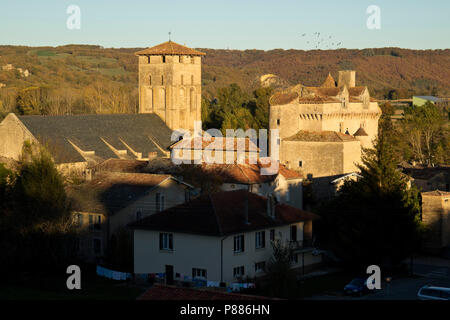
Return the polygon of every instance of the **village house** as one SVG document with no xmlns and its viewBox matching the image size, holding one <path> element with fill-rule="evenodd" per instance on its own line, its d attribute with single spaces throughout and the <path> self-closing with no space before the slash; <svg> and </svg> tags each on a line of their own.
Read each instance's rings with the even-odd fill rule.
<svg viewBox="0 0 450 320">
<path fill-rule="evenodd" d="M 67 188 L 67 193 L 72 205 L 73 214 L 78 226 L 79 240 L 79 256 L 89 261 L 96 261 L 104 255 L 109 240 L 119 231 L 125 228 L 128 223 L 133 222 L 189 200 L 191 196 L 192 186 L 169 175 L 134 173 L 108 172 L 104 171 L 96 174 L 94 178 L 79 185 L 72 185 Z"/>
<path fill-rule="evenodd" d="M 282 245 L 289 245 L 294 250 L 291 259 L 293 269 L 308 270 L 321 263 L 321 255 L 315 252 L 312 242 L 313 238 L 312 227 L 313 220 L 319 218 L 315 214 L 309 213 L 285 204 L 277 204 L 272 198 L 268 198 L 243 190 L 222 192 L 203 195 L 191 201 L 145 218 L 129 225 L 134 234 L 134 274 L 164 273 L 169 283 L 177 276 L 187 275 L 192 278 L 202 278 L 209 281 L 224 282 L 232 282 L 264 275 L 266 267 L 272 256 L 272 242 L 279 240 Z"/>
<path fill-rule="evenodd" d="M 447 192 L 438 190 L 421 192 L 422 200 L 422 221 L 427 228 L 425 238 L 424 246 L 427 251 L 436 254 L 442 253 L 444 249 L 450 250 L 450 192 Z"/>
<path fill-rule="evenodd" d="M 450 191 L 450 166 L 442 166 L 430 167 L 414 165 L 410 165 L 406 163 L 402 163 L 401 169 L 403 173 L 410 177 L 411 182 L 415 185 L 422 191 L 432 191 L 437 190 Z"/>
</svg>

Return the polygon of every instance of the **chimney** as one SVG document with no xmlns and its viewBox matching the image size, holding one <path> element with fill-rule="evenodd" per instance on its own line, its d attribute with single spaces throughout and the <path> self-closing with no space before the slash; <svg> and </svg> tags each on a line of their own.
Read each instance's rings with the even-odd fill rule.
<svg viewBox="0 0 450 320">
<path fill-rule="evenodd" d="M 339 76 L 338 77 L 338 87 L 341 87 L 345 85 L 347 86 L 347 88 L 355 87 L 356 85 L 356 71 L 352 70 L 344 70 L 338 72 Z"/>
</svg>

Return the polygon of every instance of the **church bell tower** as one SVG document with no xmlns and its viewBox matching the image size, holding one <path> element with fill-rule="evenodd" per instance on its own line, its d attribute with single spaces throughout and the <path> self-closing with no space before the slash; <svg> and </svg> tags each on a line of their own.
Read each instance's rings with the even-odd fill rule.
<svg viewBox="0 0 450 320">
<path fill-rule="evenodd" d="M 139 113 L 155 113 L 165 122 L 167 126 L 173 130 L 183 129 L 193 131 L 194 129 L 194 121 L 201 121 L 201 57 L 206 54 L 171 41 L 159 45 L 136 52 L 139 60 Z"/>
</svg>

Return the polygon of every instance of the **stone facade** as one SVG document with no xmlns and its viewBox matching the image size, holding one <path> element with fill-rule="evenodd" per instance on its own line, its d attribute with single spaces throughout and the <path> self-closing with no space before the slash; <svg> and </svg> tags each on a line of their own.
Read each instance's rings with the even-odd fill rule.
<svg viewBox="0 0 450 320">
<path fill-rule="evenodd" d="M 194 131 L 194 121 L 201 121 L 201 59 L 202 53 L 177 44 L 173 42 L 166 42 L 158 46 L 137 52 L 139 59 L 139 113 L 155 113 L 165 122 L 168 127 L 174 130 L 182 129 Z"/>
<path fill-rule="evenodd" d="M 425 242 L 424 246 L 427 250 L 438 254 L 440 250 L 446 247 L 450 247 L 450 192 L 446 192 L 435 190 L 436 191 L 422 192 L 422 221 L 427 228 Z"/>
<path fill-rule="evenodd" d="M 294 170 L 300 170 L 308 177 L 319 178 L 323 187 L 314 188 L 317 195 L 330 193 L 332 189 L 322 192 L 318 189 L 327 188 L 332 180 L 342 175 L 357 171 L 357 165 L 361 160 L 361 149 L 372 147 L 378 131 L 378 121 L 381 115 L 381 110 L 376 101 L 370 97 L 367 87 L 363 86 L 356 86 L 356 72 L 351 70 L 339 71 L 339 79 L 337 83 L 330 74 L 320 87 L 307 87 L 300 84 L 285 90 L 276 92 L 270 99 L 270 107 L 269 124 L 270 130 L 278 129 L 279 133 L 280 152 L 279 156 L 281 163 Z"/>
</svg>

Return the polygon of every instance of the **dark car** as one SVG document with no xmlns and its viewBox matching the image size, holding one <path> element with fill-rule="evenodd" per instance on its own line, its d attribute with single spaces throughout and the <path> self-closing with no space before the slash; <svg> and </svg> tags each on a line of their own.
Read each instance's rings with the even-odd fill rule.
<svg viewBox="0 0 450 320">
<path fill-rule="evenodd" d="M 344 293 L 348 295 L 354 295 L 361 296 L 370 292 L 372 291 L 367 287 L 367 279 L 361 278 L 355 278 L 348 284 L 344 287 Z"/>
</svg>

